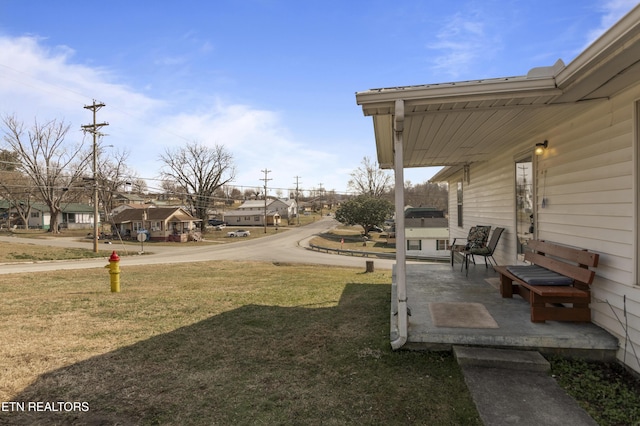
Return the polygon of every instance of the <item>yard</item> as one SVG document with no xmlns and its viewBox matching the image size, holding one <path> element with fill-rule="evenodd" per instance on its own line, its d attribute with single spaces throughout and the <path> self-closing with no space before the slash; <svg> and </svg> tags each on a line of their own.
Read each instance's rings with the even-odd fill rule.
<svg viewBox="0 0 640 426">
<path fill-rule="evenodd" d="M 316 245 L 324 248 L 346 250 L 374 252 L 387 253 L 395 253 L 395 246 L 387 244 L 387 233 L 370 232 L 368 240 L 364 241 L 362 234 L 362 228 L 359 226 L 341 226 L 337 228 L 317 236 L 310 240 L 310 244 Z"/>
<path fill-rule="evenodd" d="M 388 341 L 389 272 L 364 273 L 353 269 L 255 263 L 215 262 L 163 267 L 130 267 L 122 272 L 122 293 L 112 294 L 103 270 L 74 271 L 11 275 L 0 288 L 4 314 L 0 318 L 0 371 L 0 401 L 10 402 L 81 402 L 80 410 L 68 412 L 1 412 L 0 423 L 18 424 L 89 423 L 120 424 L 398 424 L 481 424 L 453 356 L 443 353 L 391 352 Z"/>
<path fill-rule="evenodd" d="M 239 262 L 212 262 L 172 265 L 162 268 L 151 266 L 127 267 L 122 270 L 122 293 L 110 294 L 109 278 L 104 269 L 6 275 L 0 286 L 2 313 L 0 320 L 0 403 L 0 424 L 293 424 L 423 424 L 434 425 L 481 424 L 455 360 L 448 353 L 392 352 L 389 347 L 389 323 L 390 273 L 298 265 Z M 640 424 L 640 382 L 616 364 L 611 365 L 556 359 L 551 361 L 554 377 L 602 426 Z M 32 245 L 1 244 L 0 262 L 12 262 L 5 253 L 22 252 L 34 259 L 45 258 L 50 248 Z M 42 408 L 59 403 L 76 411 L 19 412 L 20 406 Z"/>
</svg>

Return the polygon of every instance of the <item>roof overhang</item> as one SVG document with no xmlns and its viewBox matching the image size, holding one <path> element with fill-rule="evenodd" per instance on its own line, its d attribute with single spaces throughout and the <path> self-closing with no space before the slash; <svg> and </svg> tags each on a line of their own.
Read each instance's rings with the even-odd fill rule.
<svg viewBox="0 0 640 426">
<path fill-rule="evenodd" d="M 381 168 L 394 168 L 394 124 L 396 100 L 404 103 L 403 156 L 403 167 L 449 166 L 458 168 L 465 164 L 488 160 L 498 151 L 513 144 L 543 134 L 547 130 L 580 114 L 596 102 L 601 102 L 633 84 L 637 84 L 640 67 L 640 6 L 637 6 L 567 66 L 560 60 L 550 67 L 534 68 L 524 76 L 440 84 L 374 89 L 356 93 L 356 101 L 362 108 L 365 116 L 371 116 L 373 120 L 378 162 Z"/>
</svg>

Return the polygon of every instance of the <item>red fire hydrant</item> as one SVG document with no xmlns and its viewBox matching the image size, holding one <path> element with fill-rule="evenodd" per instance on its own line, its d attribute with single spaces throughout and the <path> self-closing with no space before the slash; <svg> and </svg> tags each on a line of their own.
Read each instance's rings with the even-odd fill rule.
<svg viewBox="0 0 640 426">
<path fill-rule="evenodd" d="M 109 268 L 111 289 L 111 292 L 120 292 L 120 272 L 119 263 L 120 259 L 116 251 L 113 251 L 109 259 L 109 264 L 104 267 Z"/>
</svg>

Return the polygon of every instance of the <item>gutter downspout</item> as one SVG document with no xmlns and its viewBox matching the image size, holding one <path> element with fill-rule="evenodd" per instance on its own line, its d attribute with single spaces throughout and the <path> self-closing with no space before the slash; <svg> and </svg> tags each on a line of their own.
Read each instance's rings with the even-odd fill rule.
<svg viewBox="0 0 640 426">
<path fill-rule="evenodd" d="M 391 342 L 392 349 L 396 350 L 399 349 L 406 343 L 408 335 L 408 316 L 406 282 L 406 258 L 405 235 L 404 200 L 403 149 L 404 111 L 404 101 L 400 99 L 395 101 L 394 134 L 394 161 L 395 183 L 396 259 L 396 282 L 397 304 L 397 321 L 398 337 Z"/>
</svg>

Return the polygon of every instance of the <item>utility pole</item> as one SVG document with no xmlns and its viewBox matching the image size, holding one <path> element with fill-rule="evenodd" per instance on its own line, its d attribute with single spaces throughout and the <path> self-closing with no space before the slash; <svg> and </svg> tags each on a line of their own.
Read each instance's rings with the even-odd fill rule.
<svg viewBox="0 0 640 426">
<path fill-rule="evenodd" d="M 323 211 L 323 198 L 322 200 L 323 194 L 323 190 L 322 183 L 319 183 L 319 191 L 318 189 L 319 195 L 318 193 L 320 200 L 320 215 L 322 219 Z"/>
<path fill-rule="evenodd" d="M 259 179 L 264 181 L 264 233 L 267 233 L 267 182 L 273 179 L 268 179 L 268 175 L 271 171 L 267 169 L 263 169 L 265 170 L 260 170 L 264 173 L 264 177 L 265 178 Z M 275 221 L 275 216 L 274 218 L 274 223 Z"/>
<path fill-rule="evenodd" d="M 300 213 L 299 204 L 298 198 L 299 200 L 299 176 L 295 176 L 296 182 L 295 200 L 296 206 L 296 212 L 297 224 L 300 225 L 300 219 L 299 217 Z"/>
<path fill-rule="evenodd" d="M 93 123 L 88 125 L 81 126 L 84 131 L 92 133 L 93 137 L 93 198 L 94 208 L 93 215 L 94 213 L 93 234 L 93 249 L 94 253 L 98 253 L 98 223 L 99 219 L 98 206 L 98 193 L 97 170 L 97 137 L 102 135 L 98 131 L 101 127 L 109 125 L 105 122 L 101 123 L 96 123 L 96 114 L 99 109 L 106 105 L 102 103 L 97 103 L 93 99 L 93 104 L 84 106 L 85 109 L 92 110 L 93 114 Z"/>
</svg>

